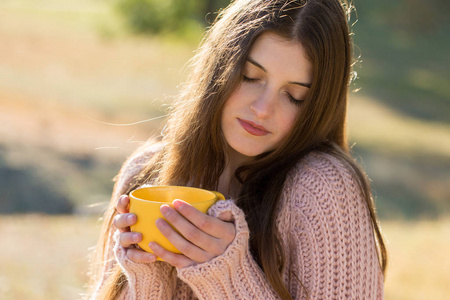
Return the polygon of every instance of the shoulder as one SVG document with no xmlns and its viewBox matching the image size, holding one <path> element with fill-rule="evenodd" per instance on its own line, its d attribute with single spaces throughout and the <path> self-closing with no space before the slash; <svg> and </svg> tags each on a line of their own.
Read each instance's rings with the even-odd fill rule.
<svg viewBox="0 0 450 300">
<path fill-rule="evenodd" d="M 319 194 L 331 190 L 336 193 L 341 193 L 344 189 L 348 192 L 356 192 L 360 191 L 358 181 L 350 165 L 341 159 L 329 154 L 321 152 L 312 152 L 299 161 L 288 174 L 285 185 L 285 189 L 291 190 L 295 191 L 299 189 L 305 189 L 316 194 Z"/>
<path fill-rule="evenodd" d="M 330 180 L 334 180 L 342 176 L 349 176 L 351 173 L 350 167 L 345 164 L 342 160 L 330 154 L 322 152 L 312 152 L 307 155 L 300 161 L 296 165 L 290 172 L 289 176 L 295 180 L 301 178 L 295 178 L 300 176 L 303 180 L 310 177 L 318 179 L 319 178 Z"/>
<path fill-rule="evenodd" d="M 115 178 L 116 183 L 114 189 L 116 195 L 120 195 L 132 182 L 137 175 L 147 166 L 151 159 L 154 155 L 162 150 L 163 146 L 161 142 L 151 143 L 147 142 L 136 150 L 134 153 L 129 156 L 123 164 L 118 174 Z"/>
<path fill-rule="evenodd" d="M 282 197 L 282 203 L 291 209 L 300 208 L 310 211 L 321 212 L 327 211 L 331 214 L 344 214 L 344 215 L 356 213 L 365 215 L 367 212 L 367 207 L 365 203 L 359 181 L 351 166 L 343 160 L 332 155 L 321 152 L 312 152 L 306 156 L 294 166 L 288 175 L 284 187 Z"/>
</svg>

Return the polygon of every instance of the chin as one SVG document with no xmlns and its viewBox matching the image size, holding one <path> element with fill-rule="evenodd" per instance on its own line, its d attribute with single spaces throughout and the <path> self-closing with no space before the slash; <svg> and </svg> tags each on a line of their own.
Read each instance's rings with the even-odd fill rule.
<svg viewBox="0 0 450 300">
<path fill-rule="evenodd" d="M 228 143 L 229 147 L 234 150 L 236 154 L 250 158 L 253 158 L 267 152 L 272 150 L 268 149 L 267 145 L 261 145 L 264 143 L 247 143 L 249 142 L 244 140 L 244 141 L 237 139 L 231 139 Z"/>
<path fill-rule="evenodd" d="M 238 148 L 234 148 L 235 151 L 242 155 L 247 157 L 251 157 L 252 158 L 264 153 L 268 151 L 264 149 L 258 150 L 260 149 L 250 148 L 243 149 Z"/>
</svg>

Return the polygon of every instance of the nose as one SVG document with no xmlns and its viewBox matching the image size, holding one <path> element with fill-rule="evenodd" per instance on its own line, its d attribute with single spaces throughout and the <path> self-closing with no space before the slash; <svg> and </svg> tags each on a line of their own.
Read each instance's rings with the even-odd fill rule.
<svg viewBox="0 0 450 300">
<path fill-rule="evenodd" d="M 262 93 L 255 99 L 250 104 L 250 109 L 258 119 L 266 119 L 270 117 L 273 112 L 273 108 L 275 99 L 276 96 L 274 92 L 270 91 L 269 89 L 265 89 L 263 93 Z"/>
</svg>

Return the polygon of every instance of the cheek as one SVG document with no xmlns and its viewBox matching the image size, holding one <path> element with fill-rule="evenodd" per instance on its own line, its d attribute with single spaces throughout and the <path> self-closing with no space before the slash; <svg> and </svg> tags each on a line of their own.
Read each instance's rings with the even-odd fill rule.
<svg viewBox="0 0 450 300">
<path fill-rule="evenodd" d="M 293 128 L 297 118 L 299 114 L 299 109 L 297 108 L 292 109 L 292 107 L 289 109 L 284 111 L 284 112 L 280 118 L 280 128 L 283 133 L 283 137 L 284 137 L 290 133 L 290 132 Z"/>
<path fill-rule="evenodd" d="M 238 103 L 239 105 L 238 97 L 236 97 L 236 93 L 234 93 L 226 100 L 222 109 L 222 114 L 221 118 L 222 130 L 223 130 L 228 128 L 226 127 L 232 124 L 232 120 L 235 116 L 238 109 Z"/>
<path fill-rule="evenodd" d="M 230 103 L 229 100 L 231 99 L 228 99 L 224 106 L 222 110 L 221 121 L 222 131 L 227 129 L 227 127 L 230 123 L 230 119 L 232 118 L 232 110 L 229 104 Z"/>
<path fill-rule="evenodd" d="M 244 97 L 242 89 L 238 88 L 235 92 L 231 94 L 231 95 L 225 102 L 223 109 L 223 115 L 225 116 L 229 116 L 230 114 L 234 115 L 238 112 L 242 110 L 245 105 L 245 101 L 246 97 Z"/>
</svg>

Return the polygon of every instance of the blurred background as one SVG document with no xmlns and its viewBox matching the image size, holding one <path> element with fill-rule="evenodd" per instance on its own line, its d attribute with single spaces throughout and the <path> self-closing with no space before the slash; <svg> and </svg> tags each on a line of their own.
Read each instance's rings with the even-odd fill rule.
<svg viewBox="0 0 450 300">
<path fill-rule="evenodd" d="M 0 256 L 0 299 L 78 299 L 86 289 L 88 256 L 98 237 L 101 213 L 109 200 L 115 176 L 124 160 L 143 142 L 160 131 L 167 109 L 186 75 L 183 70 L 201 40 L 203 30 L 216 16 L 216 11 L 230 2 L 222 0 L 38 0 L 1 0 L 0 5 L 0 234 L 2 241 Z M 386 299 L 448 299 L 450 291 L 450 150 L 450 76 L 448 0 L 380 0 L 376 1 L 354 1 L 357 11 L 352 13 L 357 78 L 352 84 L 349 112 L 349 131 L 353 152 L 371 179 L 378 211 L 387 241 L 390 258 L 386 280 Z"/>
</svg>

